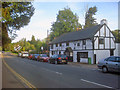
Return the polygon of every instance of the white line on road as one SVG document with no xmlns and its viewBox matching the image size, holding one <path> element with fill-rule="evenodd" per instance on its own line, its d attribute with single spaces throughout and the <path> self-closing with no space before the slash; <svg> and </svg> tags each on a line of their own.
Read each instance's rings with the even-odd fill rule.
<svg viewBox="0 0 120 90">
<path fill-rule="evenodd" d="M 61 75 L 63 74 L 59 72 L 58 72 L 55 73 Z"/>
<path fill-rule="evenodd" d="M 58 75 L 62 75 L 62 73 L 50 70 L 45 68 L 40 68 L 42 69 L 46 71 L 47 71 L 58 74 Z"/>
<path fill-rule="evenodd" d="M 108 88 L 114 88 L 109 86 L 108 86 L 97 83 L 93 82 L 83 79 L 81 79 L 82 81 L 94 84 L 100 86 Z"/>
</svg>

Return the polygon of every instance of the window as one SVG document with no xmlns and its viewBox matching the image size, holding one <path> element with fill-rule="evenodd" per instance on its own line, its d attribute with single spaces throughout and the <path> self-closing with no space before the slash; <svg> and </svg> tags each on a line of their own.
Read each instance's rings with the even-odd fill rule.
<svg viewBox="0 0 120 90">
<path fill-rule="evenodd" d="M 62 46 L 62 43 L 60 43 L 60 46 Z"/>
<path fill-rule="evenodd" d="M 59 54 L 61 54 L 61 51 L 59 51 Z"/>
<path fill-rule="evenodd" d="M 53 49 L 53 45 L 51 45 L 51 49 Z"/>
<path fill-rule="evenodd" d="M 82 41 L 83 43 L 84 46 L 86 43 L 86 41 L 85 40 Z"/>
<path fill-rule="evenodd" d="M 66 46 L 69 46 L 69 42 L 68 43 L 67 41 Z"/>
<path fill-rule="evenodd" d="M 52 52 L 52 56 L 54 54 L 53 50 Z"/>
<path fill-rule="evenodd" d="M 116 57 L 116 61 L 119 62 L 120 62 L 120 57 Z"/>
<path fill-rule="evenodd" d="M 115 61 L 115 57 L 112 57 L 108 58 L 108 61 L 114 62 Z"/>
<path fill-rule="evenodd" d="M 77 43 L 77 46 L 80 46 L 80 43 Z"/>
<path fill-rule="evenodd" d="M 88 58 L 88 52 L 80 52 L 80 58 Z"/>
<path fill-rule="evenodd" d="M 56 47 L 58 47 L 58 44 L 56 44 Z"/>
<path fill-rule="evenodd" d="M 99 44 L 104 44 L 104 38 L 99 38 Z"/>
</svg>

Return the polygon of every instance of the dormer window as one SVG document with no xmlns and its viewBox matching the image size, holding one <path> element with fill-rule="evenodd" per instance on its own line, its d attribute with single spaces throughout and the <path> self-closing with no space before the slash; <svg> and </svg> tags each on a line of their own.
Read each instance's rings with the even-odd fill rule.
<svg viewBox="0 0 120 90">
<path fill-rule="evenodd" d="M 53 49 L 53 45 L 51 45 L 51 49 Z"/>
<path fill-rule="evenodd" d="M 62 46 L 62 43 L 60 43 L 60 46 Z"/>
<path fill-rule="evenodd" d="M 80 43 L 77 43 L 77 46 L 80 46 Z"/>
<path fill-rule="evenodd" d="M 58 47 L 58 44 L 56 44 L 56 47 Z"/>
<path fill-rule="evenodd" d="M 66 46 L 69 46 L 69 42 L 68 43 L 67 41 Z"/>
</svg>

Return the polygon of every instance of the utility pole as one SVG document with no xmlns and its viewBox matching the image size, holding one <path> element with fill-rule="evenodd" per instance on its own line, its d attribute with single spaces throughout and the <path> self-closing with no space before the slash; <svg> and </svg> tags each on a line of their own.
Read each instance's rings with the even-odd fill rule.
<svg viewBox="0 0 120 90">
<path fill-rule="evenodd" d="M 48 51 L 49 53 L 48 46 L 48 36 L 49 30 L 47 30 L 47 43 L 46 41 L 47 45 L 47 54 L 49 54 Z"/>
</svg>

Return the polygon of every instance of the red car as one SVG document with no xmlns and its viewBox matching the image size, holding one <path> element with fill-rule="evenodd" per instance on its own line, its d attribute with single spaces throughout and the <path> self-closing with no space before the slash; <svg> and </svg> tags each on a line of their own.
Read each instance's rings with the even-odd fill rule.
<svg viewBox="0 0 120 90">
<path fill-rule="evenodd" d="M 37 60 L 43 62 L 48 62 L 49 58 L 46 54 L 39 54 L 41 55 L 37 57 Z"/>
<path fill-rule="evenodd" d="M 32 59 L 33 54 L 30 54 L 28 57 L 28 59 Z"/>
</svg>

